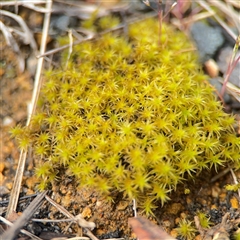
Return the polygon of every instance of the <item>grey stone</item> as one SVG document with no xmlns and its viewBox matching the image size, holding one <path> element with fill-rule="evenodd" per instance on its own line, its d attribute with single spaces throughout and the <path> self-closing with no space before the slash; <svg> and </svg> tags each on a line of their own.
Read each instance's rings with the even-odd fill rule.
<svg viewBox="0 0 240 240">
<path fill-rule="evenodd" d="M 208 26 L 208 25 L 202 22 L 197 22 L 192 25 L 190 29 L 193 40 L 194 40 L 199 51 L 200 58 L 201 62 L 204 62 L 211 58 L 213 58 L 214 55 L 217 51 L 223 44 L 224 42 L 224 38 L 221 32 L 220 28 Z"/>
</svg>

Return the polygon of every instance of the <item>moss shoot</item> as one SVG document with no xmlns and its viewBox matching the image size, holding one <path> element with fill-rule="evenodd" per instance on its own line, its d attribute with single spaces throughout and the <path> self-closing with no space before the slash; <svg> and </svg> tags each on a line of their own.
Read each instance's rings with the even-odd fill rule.
<svg viewBox="0 0 240 240">
<path fill-rule="evenodd" d="M 186 175 L 192 176 L 205 169 L 230 165 L 240 167 L 240 138 L 236 137 L 232 125 L 235 119 L 222 111 L 222 107 L 213 94 L 211 86 L 207 84 L 198 64 L 196 55 L 190 49 L 191 45 L 185 35 L 175 31 L 167 25 L 163 25 L 161 37 L 161 45 L 159 45 L 158 24 L 157 20 L 151 19 L 129 26 L 129 39 L 111 34 L 106 34 L 100 39 L 90 42 L 86 42 L 75 47 L 66 71 L 59 70 L 49 71 L 45 76 L 45 84 L 42 89 L 39 104 L 38 113 L 33 118 L 29 128 L 24 130 L 14 129 L 21 147 L 32 146 L 35 157 L 43 161 L 36 170 L 36 175 L 41 179 L 40 188 L 45 188 L 53 181 L 57 181 L 60 173 L 72 176 L 78 181 L 80 187 L 92 188 L 109 196 L 112 191 L 122 192 L 128 198 L 135 198 L 144 210 L 149 214 L 155 208 L 157 201 L 163 203 L 169 199 L 168 195 Z M 62 55 L 63 67 L 67 58 L 67 52 Z"/>
</svg>

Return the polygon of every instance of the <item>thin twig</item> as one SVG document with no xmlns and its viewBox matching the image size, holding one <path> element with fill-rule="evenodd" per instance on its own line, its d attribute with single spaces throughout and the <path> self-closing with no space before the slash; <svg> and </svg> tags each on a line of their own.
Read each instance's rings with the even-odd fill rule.
<svg viewBox="0 0 240 240">
<path fill-rule="evenodd" d="M 10 6 L 14 5 L 16 9 L 17 8 L 18 10 L 18 6 L 23 6 L 38 12 L 42 13 L 46 13 L 49 11 L 46 8 L 35 6 L 35 4 L 42 4 L 46 3 L 46 0 L 34 0 L 34 3 L 23 1 L 18 1 L 14 0 L 16 1 L 5 1 L 0 3 L 0 7 L 6 6 Z"/>
<path fill-rule="evenodd" d="M 69 43 L 70 41 L 69 45 L 70 43 L 68 54 L 65 68 L 67 69 L 67 66 L 71 56 L 73 49 L 73 40 L 72 31 L 73 30 L 69 29 L 68 33 L 69 39 Z"/>
<path fill-rule="evenodd" d="M 19 201 L 24 200 L 30 198 L 36 197 L 37 196 L 36 192 L 35 194 L 27 195 L 19 198 Z M 1 205 L 9 203 L 9 200 L 2 200 L 1 202 L 0 200 L 0 205 Z"/>
<path fill-rule="evenodd" d="M 33 239 L 38 240 L 42 240 L 42 239 L 27 231 L 23 229 L 21 229 L 20 232 L 28 236 Z M 0 220 L 6 224 L 10 226 L 13 226 L 13 223 L 9 221 L 1 216 L 0 215 Z"/>
<path fill-rule="evenodd" d="M 75 220 L 71 219 L 37 219 L 33 218 L 32 220 L 31 218 L 31 221 L 36 222 L 48 223 L 52 223 L 67 222 L 72 222 Z"/>
<path fill-rule="evenodd" d="M 226 85 L 227 92 L 233 96 L 239 103 L 240 101 L 240 88 L 239 88 L 233 84 L 229 82 L 227 82 Z M 218 79 L 219 82 L 223 84 L 224 82 L 224 80 L 220 79 Z"/>
<path fill-rule="evenodd" d="M 7 209 L 6 218 L 8 218 L 8 217 L 11 213 L 16 211 L 21 186 L 22 178 L 25 166 L 25 163 L 27 152 L 22 150 L 20 153 L 20 155 L 16 172 L 14 181 L 12 190 L 10 195 L 9 204 Z"/>
<path fill-rule="evenodd" d="M 239 32 L 240 30 L 240 17 L 239 13 L 235 12 L 232 7 L 231 8 L 229 4 L 225 4 L 225 3 L 221 1 L 211 0 L 207 0 L 211 5 L 217 7 L 217 9 L 221 10 L 224 13 L 229 17 L 232 18 L 233 22 L 235 23 L 238 30 Z"/>
<path fill-rule="evenodd" d="M 64 50 L 70 47 L 70 44 L 67 44 L 61 47 L 56 48 L 48 51 L 43 54 L 40 54 L 36 56 L 38 59 L 46 56 L 51 55 Z M 73 46 L 86 41 L 92 40 L 96 35 L 94 35 L 96 34 L 92 35 L 89 37 L 87 37 L 83 39 L 78 40 L 72 43 Z"/>
<path fill-rule="evenodd" d="M 30 45 L 34 51 L 35 50 L 37 49 L 37 45 L 32 34 L 30 30 L 24 21 L 21 17 L 15 14 L 4 10 L 0 10 L 0 15 L 8 16 L 9 17 L 15 20 L 20 26 L 23 31 L 22 35 L 24 43 L 26 44 L 30 44 Z"/>
<path fill-rule="evenodd" d="M 91 222 L 87 222 L 81 215 L 82 214 L 77 215 L 76 217 L 69 212 L 63 207 L 57 203 L 49 197 L 46 194 L 45 198 L 63 214 L 67 217 L 73 221 L 78 223 L 78 225 L 84 229 L 86 235 L 90 237 L 93 240 L 98 240 L 98 238 L 93 235 L 89 228 L 91 229 L 95 228 L 95 223 Z"/>
<path fill-rule="evenodd" d="M 35 111 L 38 98 L 41 87 L 42 80 L 41 75 L 43 63 L 43 59 L 39 59 L 36 72 L 34 84 L 33 95 L 30 108 L 30 116 L 28 117 L 27 126 L 29 125 L 31 118 Z M 48 33 L 50 22 L 51 13 L 50 9 L 52 8 L 52 1 L 50 0 L 48 1 L 47 2 L 46 7 L 49 11 L 49 12 L 45 14 L 44 22 L 43 27 L 43 33 L 42 37 L 40 50 L 40 54 L 44 54 L 46 47 L 47 43 Z"/>
<path fill-rule="evenodd" d="M 229 172 L 231 168 L 229 167 L 225 169 L 211 179 L 211 183 L 216 181 L 220 178 L 225 175 Z"/>
<path fill-rule="evenodd" d="M 0 7 L 5 6 L 21 5 L 23 5 L 27 2 L 23 1 L 19 1 L 13 0 L 15 1 L 4 1 L 0 2 Z M 34 0 L 34 4 L 42 4 L 46 3 L 46 0 Z"/>
<path fill-rule="evenodd" d="M 227 32 L 235 41 L 237 37 L 237 36 L 227 25 L 227 24 L 223 22 L 206 2 L 202 0 L 196 0 L 198 3 L 200 5 L 209 12 L 213 14 L 213 16 L 218 22 Z"/>
<path fill-rule="evenodd" d="M 25 63 L 24 59 L 21 54 L 20 49 L 16 41 L 12 35 L 10 28 L 5 25 L 4 24 L 4 23 L 0 21 L 0 29 L 2 32 L 8 46 L 10 46 L 16 54 L 16 56 L 18 59 L 17 63 L 18 61 L 19 71 L 22 72 L 23 72 L 25 68 Z"/>
<path fill-rule="evenodd" d="M 200 234 L 203 239 L 205 235 L 205 233 L 207 231 L 204 230 L 200 223 L 200 220 L 198 216 L 194 216 L 194 220 L 196 227 Z"/>
<path fill-rule="evenodd" d="M 21 185 L 23 175 L 24 171 L 27 153 L 27 150 L 21 150 L 21 151 L 16 172 L 12 190 L 6 216 L 8 217 L 12 212 L 16 211 L 17 204 L 19 196 Z M 38 60 L 38 62 L 37 69 L 35 77 L 33 93 L 31 102 L 30 109 L 26 125 L 27 126 L 29 125 L 31 118 L 35 111 L 38 97 L 41 86 L 41 74 L 43 62 L 43 58 L 42 58 Z M 51 11 L 50 10 L 52 6 L 52 1 L 50 0 L 46 2 L 46 7 L 49 11 L 45 15 L 45 17 L 43 27 L 43 32 L 40 50 L 40 54 L 43 54 L 45 51 L 49 26 L 50 22 Z"/>
<path fill-rule="evenodd" d="M 73 220 L 71 221 L 75 221 L 75 220 L 74 216 L 63 207 L 57 203 L 48 196 L 45 197 L 48 202 L 49 200 L 49 204 L 50 203 L 55 207 L 63 214 L 67 217 L 71 219 Z"/>
<path fill-rule="evenodd" d="M 195 14 L 180 20 L 175 18 L 171 20 L 171 22 L 172 24 L 180 29 L 182 25 L 188 26 L 188 25 L 201 20 L 204 19 L 208 18 L 214 15 L 214 13 L 205 12 L 201 13 Z"/>
<path fill-rule="evenodd" d="M 95 227 L 95 223 L 91 222 L 87 222 L 81 215 L 82 214 L 77 215 L 76 217 L 69 212 L 63 207 L 50 198 L 51 197 L 46 196 L 45 198 L 63 214 L 69 218 L 73 221 L 77 222 L 79 226 L 85 228 L 89 228 L 93 230 Z"/>
<path fill-rule="evenodd" d="M 119 24 L 119 25 L 115 27 L 104 31 L 98 34 L 96 34 L 90 33 L 86 38 L 82 39 L 80 39 L 72 43 L 73 46 L 88 41 L 99 38 L 110 32 L 114 32 L 122 29 L 126 26 L 123 24 Z M 126 22 L 128 24 L 133 24 L 133 23 L 142 21 L 146 19 L 156 17 L 158 13 L 154 12 L 150 12 L 152 13 L 145 14 L 144 16 L 138 16 L 133 18 Z M 41 58 L 46 56 L 51 55 L 66 49 L 70 47 L 70 44 L 67 44 L 63 46 L 58 48 L 53 49 L 37 56 L 37 58 Z"/>
<path fill-rule="evenodd" d="M 232 178 L 233 176 L 233 181 L 235 185 L 239 184 L 238 180 L 235 174 L 232 169 L 231 167 L 230 171 L 231 171 Z M 238 189 L 238 195 L 240 198 L 240 189 Z"/>
<path fill-rule="evenodd" d="M 136 205 L 136 199 L 133 199 L 133 207 L 134 217 L 137 217 L 137 205 L 136 207 L 137 203 Z"/>
<path fill-rule="evenodd" d="M 238 50 L 240 46 L 240 35 L 239 35 L 236 40 L 236 42 L 232 52 L 231 58 L 228 64 L 228 66 L 227 71 L 226 71 L 224 80 L 223 85 L 221 91 L 221 96 L 223 97 L 225 92 L 226 86 L 229 80 L 230 76 L 232 73 L 232 72 L 235 68 L 237 64 L 240 60 L 240 56 L 237 56 Z"/>
<path fill-rule="evenodd" d="M 21 216 L 17 219 L 11 227 L 0 236 L 0 240 L 1 239 L 13 240 L 17 235 L 20 231 L 23 226 L 30 220 L 32 216 L 39 208 L 43 202 L 44 199 L 46 194 L 47 194 L 47 191 L 43 191 L 45 192 L 40 193 L 30 204 L 24 211 Z"/>
<path fill-rule="evenodd" d="M 0 29 L 2 32 L 8 46 L 11 46 L 14 51 L 14 52 L 18 52 L 19 54 L 20 50 L 19 47 L 16 41 L 12 35 L 12 34 L 8 27 L 1 21 L 0 22 Z"/>
</svg>

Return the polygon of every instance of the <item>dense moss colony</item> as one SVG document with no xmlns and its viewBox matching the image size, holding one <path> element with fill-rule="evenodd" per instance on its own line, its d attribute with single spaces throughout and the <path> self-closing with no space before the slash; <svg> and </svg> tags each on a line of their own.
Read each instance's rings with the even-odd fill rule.
<svg viewBox="0 0 240 240">
<path fill-rule="evenodd" d="M 221 105 L 215 98 L 212 92 L 212 88 L 205 82 L 206 78 L 199 69 L 195 55 L 190 49 L 191 45 L 183 34 L 175 31 L 167 25 L 163 26 L 161 37 L 161 45 L 159 45 L 158 25 L 157 20 L 149 20 L 130 26 L 128 39 L 110 34 L 104 36 L 98 40 L 81 44 L 75 47 L 66 71 L 58 70 L 52 71 L 47 74 L 45 84 L 42 90 L 39 110 L 28 129 L 24 129 L 19 143 L 23 148 L 31 143 L 35 156 L 42 159 L 43 163 L 35 172 L 42 179 L 40 187 L 44 188 L 56 178 L 61 168 L 67 169 L 66 174 L 74 176 L 82 187 L 92 187 L 102 193 L 108 194 L 115 189 L 130 198 L 136 198 L 149 213 L 158 199 L 163 203 L 168 199 L 168 194 L 186 174 L 192 175 L 206 168 L 217 167 L 221 165 L 232 165 L 239 166 L 240 154 L 240 140 L 236 137 L 232 125 L 235 119 L 223 112 Z"/>
</svg>

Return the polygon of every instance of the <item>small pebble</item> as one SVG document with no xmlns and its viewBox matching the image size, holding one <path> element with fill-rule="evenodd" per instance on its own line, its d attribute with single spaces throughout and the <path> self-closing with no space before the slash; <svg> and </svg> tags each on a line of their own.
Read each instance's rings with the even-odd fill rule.
<svg viewBox="0 0 240 240">
<path fill-rule="evenodd" d="M 30 176 L 32 177 L 28 177 L 26 180 L 26 184 L 29 189 L 34 189 L 34 188 L 39 181 L 36 176 Z"/>
<path fill-rule="evenodd" d="M 212 197 L 217 198 L 218 198 L 221 191 L 221 189 L 219 187 L 215 186 L 213 186 L 212 189 Z"/>
<path fill-rule="evenodd" d="M 62 187 L 61 186 L 60 191 L 64 196 L 67 192 L 67 191 L 66 187 Z"/>
<path fill-rule="evenodd" d="M 165 220 L 164 222 L 163 220 L 163 227 L 168 229 L 169 228 L 170 228 L 172 224 L 171 223 L 169 220 Z"/>
<path fill-rule="evenodd" d="M 204 66 L 205 70 L 210 77 L 213 78 L 217 77 L 219 73 L 219 69 L 217 63 L 212 59 L 207 60 L 204 64 Z"/>
<path fill-rule="evenodd" d="M 0 76 L 4 75 L 5 71 L 3 68 L 0 68 Z"/>
<path fill-rule="evenodd" d="M 66 195 L 62 197 L 61 203 L 64 207 L 68 207 L 71 203 L 72 200 L 70 195 Z"/>
<path fill-rule="evenodd" d="M 97 207 L 99 207 L 103 204 L 102 203 L 101 201 L 97 201 L 96 204 Z"/>
<path fill-rule="evenodd" d="M 61 202 L 61 198 L 60 197 L 56 199 L 56 202 L 59 203 Z"/>
<path fill-rule="evenodd" d="M 181 220 L 181 218 L 177 217 L 175 220 L 175 224 L 178 225 Z"/>
<path fill-rule="evenodd" d="M 128 207 L 129 203 L 130 202 L 124 201 L 120 201 L 117 207 L 117 209 L 122 211 L 123 210 L 124 210 Z"/>
<path fill-rule="evenodd" d="M 221 202 L 226 202 L 227 195 L 226 192 L 222 192 L 219 196 L 220 203 Z"/>
<path fill-rule="evenodd" d="M 237 198 L 233 196 L 230 200 L 231 206 L 233 209 L 238 209 L 239 207 L 239 203 Z"/>
<path fill-rule="evenodd" d="M 6 177 L 1 173 L 0 174 L 0 185 L 3 185 L 3 183 Z"/>
<path fill-rule="evenodd" d="M 6 194 L 9 194 L 10 192 L 6 186 L 0 186 L 0 196 L 2 196 Z"/>
<path fill-rule="evenodd" d="M 202 240 L 204 239 L 200 236 L 202 235 L 197 235 L 195 238 L 195 240 Z"/>
<path fill-rule="evenodd" d="M 13 122 L 14 122 L 12 118 L 8 116 L 6 116 L 5 118 L 4 116 L 3 123 L 2 122 L 3 126 L 11 126 Z"/>
<path fill-rule="evenodd" d="M 217 210 L 218 209 L 216 205 L 214 203 L 211 207 L 211 210 Z"/>
<path fill-rule="evenodd" d="M 192 197 L 188 196 L 186 199 L 188 205 L 193 203 Z"/>
<path fill-rule="evenodd" d="M 10 191 L 12 189 L 13 183 L 12 182 L 8 182 L 7 184 L 6 182 L 6 186 Z"/>
<path fill-rule="evenodd" d="M 187 214 L 184 212 L 183 211 L 180 215 L 180 216 L 182 219 L 186 219 L 187 218 Z"/>
<path fill-rule="evenodd" d="M 85 217 L 90 218 L 92 216 L 92 212 L 90 208 L 89 207 L 85 207 L 82 212 L 81 214 L 83 218 L 87 218 Z"/>
<path fill-rule="evenodd" d="M 33 222 L 29 223 L 27 225 L 27 230 L 33 234 L 35 235 L 39 235 L 42 231 L 42 229 L 37 223 Z"/>
<path fill-rule="evenodd" d="M 0 162 L 0 173 L 2 173 L 5 167 L 5 163 L 4 162 Z"/>
<path fill-rule="evenodd" d="M 170 233 L 171 236 L 175 238 L 177 238 L 178 234 L 177 230 L 175 229 L 173 229 Z"/>
<path fill-rule="evenodd" d="M 171 214 L 176 215 L 181 211 L 183 207 L 181 203 L 174 203 L 172 204 L 171 204 L 168 210 L 168 213 Z"/>
</svg>

